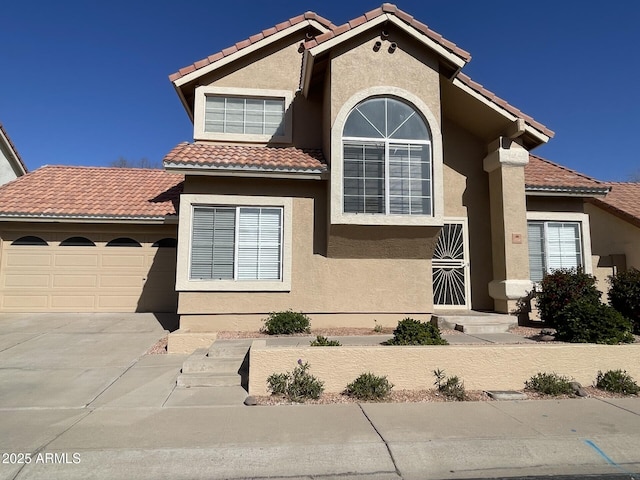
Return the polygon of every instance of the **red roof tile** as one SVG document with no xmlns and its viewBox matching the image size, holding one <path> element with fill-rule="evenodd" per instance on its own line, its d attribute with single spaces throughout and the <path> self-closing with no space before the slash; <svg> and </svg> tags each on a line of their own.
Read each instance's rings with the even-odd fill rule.
<svg viewBox="0 0 640 480">
<path fill-rule="evenodd" d="M 525 168 L 525 183 L 528 191 L 560 191 L 582 193 L 605 193 L 608 189 L 606 184 L 583 174 L 534 155 L 530 155 L 528 164 Z"/>
<path fill-rule="evenodd" d="M 200 166 L 217 169 L 242 170 L 256 170 L 276 172 L 281 171 L 288 171 L 316 173 L 326 171 L 327 167 L 321 150 L 311 149 L 300 149 L 293 147 L 276 147 L 225 145 L 209 143 L 192 143 L 182 142 L 164 157 L 165 166 Z"/>
<path fill-rule="evenodd" d="M 340 35 L 366 22 L 374 19 L 382 15 L 389 14 L 396 16 L 397 18 L 411 26 L 426 36 L 438 43 L 451 52 L 460 57 L 466 62 L 470 61 L 471 57 L 470 53 L 460 48 L 454 43 L 447 40 L 424 24 L 416 20 L 410 15 L 399 9 L 393 4 L 385 3 L 380 7 L 370 11 L 336 28 L 332 28 L 330 32 L 325 33 L 305 42 L 305 48 L 310 49 L 330 39 Z"/>
<path fill-rule="evenodd" d="M 314 20 L 330 30 L 336 27 L 328 20 L 320 16 L 313 12 L 305 12 L 304 14 L 296 16 L 275 26 L 264 30 L 258 34 L 253 35 L 247 39 L 236 43 L 235 45 L 228 47 L 217 53 L 211 55 L 204 59 L 198 61 L 193 64 L 183 68 L 169 76 L 170 81 L 174 82 L 190 73 L 221 59 L 253 44 L 259 41 L 287 28 L 308 20 Z"/>
<path fill-rule="evenodd" d="M 28 172 L 27 168 L 19 154 L 14 144 L 1 123 L 0 124 L 0 130 L 6 139 L 9 145 L 9 148 L 11 148 L 20 165 L 26 174 L 27 171 Z"/>
<path fill-rule="evenodd" d="M 163 218 L 168 215 L 176 215 L 179 196 L 182 190 L 184 176 L 164 171 L 165 170 L 88 167 L 56 166 L 45 166 L 0 187 L 0 217 L 5 216 L 88 218 Z"/>
<path fill-rule="evenodd" d="M 494 93 L 485 88 L 480 84 L 474 81 L 467 75 L 461 72 L 459 72 L 456 78 L 477 92 L 516 116 L 525 120 L 526 123 L 539 130 L 549 137 L 553 137 L 556 133 L 544 125 L 538 122 L 518 109 L 499 97 Z"/>
<path fill-rule="evenodd" d="M 607 185 L 611 187 L 611 191 L 603 198 L 597 198 L 589 199 L 590 202 L 622 218 L 640 228 L 640 183 L 636 182 L 607 182 Z"/>
</svg>

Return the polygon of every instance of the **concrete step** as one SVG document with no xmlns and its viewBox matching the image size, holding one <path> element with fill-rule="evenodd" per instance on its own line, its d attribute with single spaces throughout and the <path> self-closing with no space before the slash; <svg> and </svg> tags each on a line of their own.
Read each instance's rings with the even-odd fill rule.
<svg viewBox="0 0 640 480">
<path fill-rule="evenodd" d="M 469 334 L 499 333 L 506 333 L 510 327 L 510 324 L 508 324 L 497 322 L 484 322 L 484 323 L 460 324 L 456 324 L 455 329 L 464 333 Z"/>
<path fill-rule="evenodd" d="M 208 352 L 208 356 L 213 358 L 222 357 L 240 357 L 244 358 L 249 350 L 250 346 L 240 345 L 218 345 L 217 346 L 215 342 Z"/>
<path fill-rule="evenodd" d="M 432 322 L 443 328 L 453 328 L 468 334 L 489 333 L 502 333 L 507 332 L 510 327 L 517 326 L 517 318 L 511 315 L 469 311 L 468 312 L 442 313 L 432 315 Z"/>
<path fill-rule="evenodd" d="M 220 374 L 224 373 L 233 374 L 237 373 L 244 361 L 244 357 L 227 358 L 229 357 L 212 358 L 205 356 L 200 358 L 188 358 L 183 364 L 182 373 L 213 373 Z"/>
<path fill-rule="evenodd" d="M 228 387 L 241 386 L 241 376 L 237 374 L 234 375 L 230 374 L 200 373 L 184 373 L 178 376 L 176 386 L 180 387 Z"/>
</svg>

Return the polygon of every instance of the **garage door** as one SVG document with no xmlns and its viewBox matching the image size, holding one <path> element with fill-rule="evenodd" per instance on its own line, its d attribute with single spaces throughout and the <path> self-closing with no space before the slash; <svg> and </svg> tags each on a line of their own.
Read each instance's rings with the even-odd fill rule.
<svg viewBox="0 0 640 480">
<path fill-rule="evenodd" d="M 6 312 L 30 312 L 49 311 L 72 312 L 175 312 L 177 301 L 175 290 L 175 267 L 176 261 L 175 238 L 139 239 L 124 235 L 100 241 L 79 235 L 71 235 L 64 239 L 51 240 L 45 236 L 15 234 L 13 240 L 3 240 L 0 273 L 1 309 Z"/>
</svg>

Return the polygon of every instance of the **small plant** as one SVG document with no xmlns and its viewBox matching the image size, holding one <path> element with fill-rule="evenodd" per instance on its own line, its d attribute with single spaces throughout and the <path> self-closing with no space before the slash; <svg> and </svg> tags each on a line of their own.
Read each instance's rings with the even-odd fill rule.
<svg viewBox="0 0 640 480">
<path fill-rule="evenodd" d="M 377 333 L 383 333 L 384 330 L 383 329 L 382 325 L 377 323 L 377 320 L 374 319 L 374 326 L 373 331 Z"/>
<path fill-rule="evenodd" d="M 535 375 L 525 382 L 525 389 L 533 391 L 538 393 L 555 396 L 567 394 L 572 394 L 574 390 L 570 383 L 570 381 L 567 377 L 559 375 L 555 373 L 540 373 L 540 372 Z"/>
<path fill-rule="evenodd" d="M 640 393 L 640 388 L 631 376 L 625 371 L 619 369 L 617 370 L 610 370 L 604 373 L 599 370 L 596 379 L 596 387 L 599 389 L 611 392 L 624 394 L 627 395 L 631 395 Z"/>
<path fill-rule="evenodd" d="M 377 376 L 371 373 L 364 373 L 346 387 L 345 393 L 360 400 L 371 400 L 378 401 L 383 400 L 388 396 L 394 386 L 387 380 L 386 376 Z"/>
<path fill-rule="evenodd" d="M 458 401 L 462 401 L 466 399 L 466 393 L 463 382 L 456 376 L 446 377 L 444 370 L 437 369 L 432 372 L 436 378 L 434 385 L 436 386 L 439 393 L 443 394 L 446 398 Z"/>
<path fill-rule="evenodd" d="M 540 319 L 548 325 L 555 328 L 557 324 L 556 318 L 559 312 L 567 305 L 579 299 L 587 303 L 600 304 L 600 293 L 595 286 L 596 280 L 593 276 L 585 273 L 580 269 L 559 269 L 550 274 L 545 275 L 540 284 L 535 294 L 536 304 L 539 311 Z"/>
<path fill-rule="evenodd" d="M 310 346 L 341 346 L 340 342 L 336 340 L 330 340 L 326 337 L 319 335 L 317 335 L 316 339 L 310 342 Z"/>
<path fill-rule="evenodd" d="M 411 318 L 405 318 L 399 322 L 393 333 L 394 337 L 386 342 L 387 345 L 448 345 L 447 341 L 441 338 L 439 328 L 434 324 L 421 322 Z"/>
<path fill-rule="evenodd" d="M 557 317 L 556 340 L 574 343 L 591 343 L 608 344 L 631 343 L 635 340 L 631 332 L 632 328 L 631 321 L 610 306 L 601 303 L 595 304 L 588 301 L 578 300 L 568 305 L 560 311 Z"/>
<path fill-rule="evenodd" d="M 301 313 L 288 310 L 287 311 L 275 312 L 270 313 L 268 318 L 264 319 L 264 324 L 262 331 L 270 335 L 283 335 L 299 333 L 310 333 L 310 321 L 309 317 Z"/>
<path fill-rule="evenodd" d="M 307 399 L 318 399 L 324 390 L 324 383 L 308 372 L 309 368 L 309 364 L 298 359 L 298 366 L 291 372 L 270 375 L 267 379 L 268 389 L 275 395 L 283 395 L 289 400 L 293 402 L 302 402 Z"/>
<path fill-rule="evenodd" d="M 609 302 L 613 308 L 632 321 L 635 333 L 640 333 L 640 270 L 632 268 L 624 272 L 620 272 L 614 276 L 609 277 L 610 288 L 608 294 Z"/>
</svg>

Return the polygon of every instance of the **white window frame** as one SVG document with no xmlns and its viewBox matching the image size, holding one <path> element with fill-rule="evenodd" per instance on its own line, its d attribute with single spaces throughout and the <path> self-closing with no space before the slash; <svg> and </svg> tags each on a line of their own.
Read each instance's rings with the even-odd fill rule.
<svg viewBox="0 0 640 480">
<path fill-rule="evenodd" d="M 580 224 L 582 246 L 583 268 L 583 272 L 589 274 L 593 274 L 593 270 L 591 246 L 589 215 L 583 213 L 561 212 L 527 212 L 527 222 L 531 221 L 540 222 L 557 222 L 576 223 Z"/>
<path fill-rule="evenodd" d="M 249 89 L 225 87 L 200 86 L 195 89 L 194 120 L 194 140 L 210 140 L 261 143 L 292 143 L 292 118 L 291 105 L 293 98 L 293 92 L 284 90 Z M 211 132 L 205 132 L 205 123 L 206 99 L 213 96 L 228 97 L 235 97 L 245 99 L 275 99 L 284 101 L 283 135 L 277 136 L 262 134 L 254 134 Z"/>
<path fill-rule="evenodd" d="M 356 93 L 343 104 L 334 121 L 331 133 L 331 179 L 330 224 L 379 225 L 412 226 L 443 226 L 444 208 L 443 151 L 442 136 L 438 119 L 418 96 L 401 88 L 388 86 L 378 86 L 368 88 Z M 420 113 L 426 122 L 431 134 L 431 173 L 432 215 L 380 214 L 357 214 L 344 212 L 344 169 L 343 132 L 344 126 L 352 110 L 365 99 L 376 97 L 395 97 L 410 104 L 416 111 Z"/>
<path fill-rule="evenodd" d="M 292 225 L 292 199 L 283 197 L 237 196 L 197 194 L 182 194 L 180 200 L 180 209 L 176 274 L 176 290 L 181 291 L 291 291 Z M 191 257 L 191 241 L 193 226 L 193 212 L 195 207 L 221 207 L 236 208 L 236 216 L 240 207 L 270 207 L 282 209 L 281 258 L 281 278 L 277 280 L 257 280 L 215 279 L 190 279 Z M 234 260 L 234 277 L 237 278 L 237 264 Z M 236 229 L 239 227 L 236 221 Z"/>
</svg>

